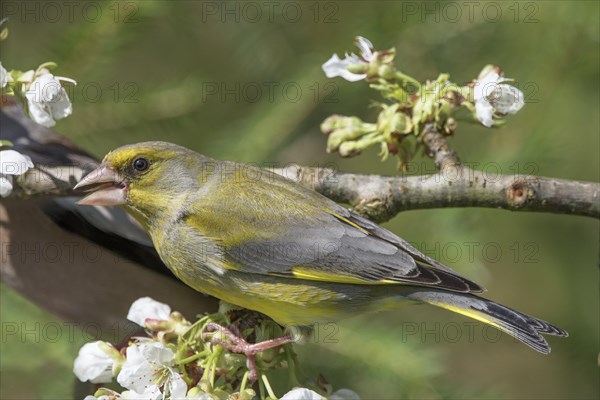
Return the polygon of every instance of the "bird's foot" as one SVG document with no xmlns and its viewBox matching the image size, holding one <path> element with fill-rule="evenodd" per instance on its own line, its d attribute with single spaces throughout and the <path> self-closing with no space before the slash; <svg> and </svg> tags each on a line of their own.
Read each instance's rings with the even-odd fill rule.
<svg viewBox="0 0 600 400">
<path fill-rule="evenodd" d="M 276 338 L 256 343 L 249 343 L 244 339 L 239 331 L 234 333 L 232 330 L 210 321 L 204 329 L 208 332 L 212 332 L 219 331 L 232 342 L 227 342 L 217 338 L 212 339 L 212 344 L 220 345 L 231 352 L 243 354 L 247 357 L 247 365 L 249 372 L 248 379 L 253 382 L 258 380 L 258 371 L 256 361 L 256 354 L 266 350 L 275 348 L 295 341 L 291 335 L 286 335 Z M 233 326 L 236 331 L 238 330 Z"/>
</svg>

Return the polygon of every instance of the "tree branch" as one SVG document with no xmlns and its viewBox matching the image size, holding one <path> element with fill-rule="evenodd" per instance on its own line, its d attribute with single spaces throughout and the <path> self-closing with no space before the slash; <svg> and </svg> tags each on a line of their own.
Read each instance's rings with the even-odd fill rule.
<svg viewBox="0 0 600 400">
<path fill-rule="evenodd" d="M 426 124 L 424 128 L 423 137 L 423 142 L 428 150 L 428 155 L 433 158 L 436 166 L 439 171 L 447 168 L 459 166 L 461 165 L 460 159 L 455 151 L 450 146 L 447 142 L 444 135 L 436 130 L 433 124 Z"/>
<path fill-rule="evenodd" d="M 90 172 L 97 163 L 90 163 L 85 166 L 75 165 L 70 165 L 50 166 L 37 164 L 23 175 L 18 177 L 16 180 L 17 185 L 15 186 L 13 196 L 26 198 L 31 197 L 51 197 L 70 196 L 75 195 L 72 189 L 74 185 L 80 181 L 86 174 Z"/>
<path fill-rule="evenodd" d="M 515 211 L 531 211 L 578 215 L 600 218 L 600 184 L 522 175 L 497 175 L 492 179 L 481 172 L 468 168 L 461 164 L 456 152 L 449 146 L 443 134 L 435 130 L 432 125 L 425 125 L 422 139 L 430 155 L 434 159 L 439 173 L 422 176 L 400 176 L 392 177 L 343 173 L 328 169 L 291 166 L 276 172 L 319 192 L 337 202 L 349 204 L 358 212 L 378 222 L 389 220 L 398 213 L 407 210 L 454 207 L 477 207 L 498 208 Z M 2 111 L 2 137 L 15 142 L 15 149 L 31 156 L 36 167 L 16 179 L 15 197 L 63 196 L 76 195 L 71 188 L 85 173 L 93 168 L 97 162 L 54 132 L 33 123 L 16 108 L 3 106 Z M 9 123 L 21 125 L 20 130 L 9 128 Z"/>
<path fill-rule="evenodd" d="M 276 172 L 313 189 L 338 202 L 349 204 L 356 211 L 378 222 L 387 221 L 400 212 L 408 210 L 456 207 L 474 207 L 497 208 L 515 211 L 531 211 L 578 215 L 600 218 L 600 184 L 524 175 L 496 175 L 491 179 L 483 173 L 469 168 L 462 164 L 457 154 L 446 141 L 446 137 L 435 129 L 431 123 L 424 127 L 423 140 L 429 155 L 435 162 L 438 172 L 432 175 L 387 177 L 382 176 L 339 173 L 330 169 L 320 169 L 292 166 Z"/>
<path fill-rule="evenodd" d="M 481 172 L 458 166 L 450 174 L 448 167 L 443 172 L 427 176 L 393 177 L 340 173 L 330 170 L 293 166 L 280 171 L 281 174 L 315 190 L 338 202 L 349 204 L 357 211 L 375 221 L 382 222 L 390 219 L 398 213 L 408 210 L 455 207 L 474 207 L 499 208 L 514 211 L 532 211 L 579 215 L 600 218 L 600 208 L 599 203 L 600 187 L 597 183 L 573 181 L 541 177 L 500 175 L 491 180 Z"/>
</svg>

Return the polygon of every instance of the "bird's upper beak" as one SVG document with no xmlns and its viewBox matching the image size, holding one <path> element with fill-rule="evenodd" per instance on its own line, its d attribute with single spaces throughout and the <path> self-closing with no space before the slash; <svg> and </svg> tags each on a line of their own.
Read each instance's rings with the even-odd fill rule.
<svg viewBox="0 0 600 400">
<path fill-rule="evenodd" d="M 83 178 L 74 188 L 75 190 L 83 188 L 90 193 L 76 203 L 83 205 L 111 206 L 125 204 L 128 188 L 122 176 L 116 172 L 106 164 L 102 164 Z"/>
</svg>

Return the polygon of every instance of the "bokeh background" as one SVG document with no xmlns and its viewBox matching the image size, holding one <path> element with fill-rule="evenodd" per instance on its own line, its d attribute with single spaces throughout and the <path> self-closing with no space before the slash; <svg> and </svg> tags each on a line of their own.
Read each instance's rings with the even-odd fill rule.
<svg viewBox="0 0 600 400">
<path fill-rule="evenodd" d="M 319 131 L 320 122 L 334 112 L 372 119 L 376 112 L 367 106 L 379 96 L 364 83 L 325 78 L 319 66 L 335 52 L 353 51 L 353 36 L 365 35 L 379 48 L 396 47 L 398 68 L 422 81 L 447 71 L 458 84 L 472 80 L 486 63 L 500 65 L 525 93 L 527 105 L 501 129 L 492 130 L 464 121 L 451 141 L 463 159 L 491 173 L 530 173 L 568 179 L 599 181 L 599 2 L 587 1 L 493 2 L 350 1 L 344 2 L 225 2 L 178 1 L 62 2 L 4 1 L 1 16 L 9 16 L 10 39 L 1 43 L 1 61 L 6 68 L 29 69 L 51 59 L 60 65 L 55 74 L 75 79 L 79 84 L 70 91 L 75 113 L 54 128 L 100 158 L 108 150 L 122 144 L 155 139 L 172 141 L 217 158 L 260 163 L 334 164 L 339 170 L 364 173 L 397 174 L 395 161 L 379 162 L 376 148 L 350 160 L 325 153 L 325 138 Z M 489 289 L 486 296 L 565 328 L 572 336 L 562 340 L 551 338 L 552 355 L 544 356 L 463 317 L 426 306 L 417 306 L 322 327 L 316 340 L 298 348 L 307 377 L 322 373 L 335 388 L 350 387 L 364 398 L 598 399 L 599 303 L 598 278 L 599 224 L 590 218 L 470 208 L 404 212 L 384 225 L 441 261 L 483 283 Z M 71 399 L 74 383 L 71 366 L 84 337 L 77 332 L 52 342 L 30 335 L 2 335 L 0 358 L 1 399 Z M 4 285 L 0 289 L 2 325 L 30 326 L 60 321 Z M 416 173 L 433 172 L 432 162 L 421 155 L 411 169 Z"/>
</svg>

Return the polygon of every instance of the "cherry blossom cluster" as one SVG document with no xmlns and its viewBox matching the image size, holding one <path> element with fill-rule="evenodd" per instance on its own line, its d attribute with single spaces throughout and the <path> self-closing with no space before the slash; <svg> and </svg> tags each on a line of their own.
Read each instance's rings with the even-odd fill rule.
<svg viewBox="0 0 600 400">
<path fill-rule="evenodd" d="M 34 70 L 23 71 L 15 69 L 8 71 L 0 60 L 0 95 L 10 95 L 23 100 L 24 106 L 32 120 L 46 127 L 54 126 L 57 120 L 67 117 L 72 113 L 72 104 L 65 89 L 61 82 L 76 84 L 74 80 L 54 75 L 49 71 L 57 66 L 54 62 L 47 62 L 42 64 Z M 30 157 L 10 148 L 14 145 L 7 140 L 0 140 L 0 197 L 8 197 L 12 192 L 15 177 L 25 174 L 29 169 L 34 168 Z M 2 26 L 6 24 L 6 18 L 0 21 L 0 40 L 6 39 L 8 35 L 8 28 Z"/>
<path fill-rule="evenodd" d="M 371 88 L 379 92 L 386 101 L 374 104 L 380 111 L 377 121 L 371 123 L 363 121 L 357 117 L 334 115 L 326 119 L 321 126 L 322 131 L 328 135 L 327 152 L 337 152 L 344 157 L 355 156 L 372 145 L 381 145 L 381 157 L 385 159 L 391 154 L 398 156 L 400 168 L 404 166 L 417 151 L 421 144 L 421 135 L 425 124 L 434 125 L 437 130 L 447 135 L 454 134 L 461 109 L 467 110 L 474 120 L 489 128 L 502 125 L 504 116 L 517 113 L 525 104 L 523 92 L 509 83 L 513 79 L 505 78 L 500 68 L 492 65 L 485 66 L 476 79 L 464 85 L 459 85 L 450 81 L 448 74 L 440 74 L 437 79 L 423 83 L 400 71 L 394 65 L 395 49 L 376 50 L 370 40 L 359 36 L 355 40 L 361 54 L 348 53 L 342 58 L 335 54 L 321 66 L 325 74 L 328 78 L 341 77 L 351 82 L 366 81 Z M 417 140 L 406 140 L 412 137 Z"/>
<path fill-rule="evenodd" d="M 74 363 L 73 370 L 78 379 L 96 384 L 108 384 L 116 382 L 124 389 L 120 391 L 102 387 L 93 394 L 83 400 L 156 400 L 160 399 L 183 400 L 191 399 L 210 400 L 232 399 L 247 400 L 258 398 L 264 399 L 301 400 L 360 400 L 357 394 L 345 388 L 332 393 L 326 397 L 314 390 L 297 386 L 297 382 L 292 383 L 293 388 L 281 397 L 276 396 L 265 374 L 269 368 L 291 367 L 278 359 L 289 359 L 282 348 L 261 360 L 261 380 L 254 385 L 260 387 L 259 397 L 248 379 L 248 374 L 242 355 L 230 353 L 220 345 L 213 345 L 204 328 L 210 322 L 224 323 L 227 319 L 222 313 L 205 316 L 193 324 L 177 312 L 172 312 L 169 306 L 148 297 L 137 299 L 130 308 L 126 318 L 146 329 L 146 335 L 129 338 L 126 346 L 120 348 L 106 341 L 95 341 L 82 346 Z M 327 388 L 320 388 L 322 392 L 327 392 Z"/>
</svg>

